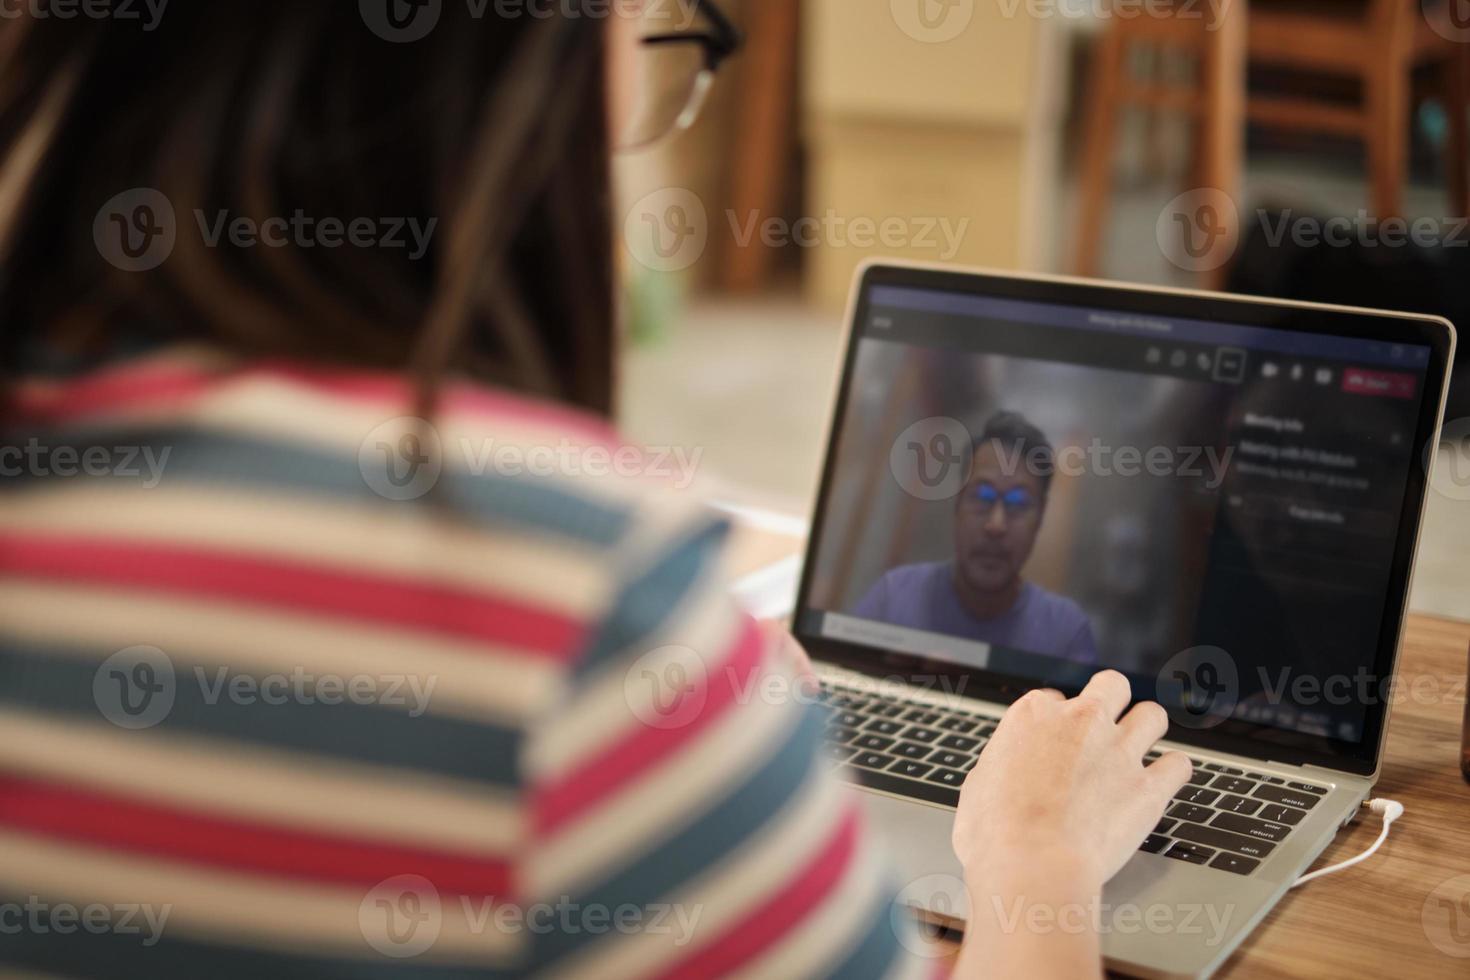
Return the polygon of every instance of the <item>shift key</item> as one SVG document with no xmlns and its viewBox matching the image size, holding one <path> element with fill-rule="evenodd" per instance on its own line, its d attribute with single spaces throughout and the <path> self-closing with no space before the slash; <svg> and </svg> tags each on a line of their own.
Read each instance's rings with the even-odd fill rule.
<svg viewBox="0 0 1470 980">
<path fill-rule="evenodd" d="M 1280 786 L 1265 784 L 1257 786 L 1252 795 L 1257 798 L 1305 810 L 1310 809 L 1319 801 L 1320 797 Z"/>
</svg>

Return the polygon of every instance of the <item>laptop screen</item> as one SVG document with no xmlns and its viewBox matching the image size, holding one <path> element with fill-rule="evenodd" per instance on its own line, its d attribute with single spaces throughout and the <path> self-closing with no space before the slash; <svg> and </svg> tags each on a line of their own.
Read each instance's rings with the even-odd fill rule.
<svg viewBox="0 0 1470 980">
<path fill-rule="evenodd" d="M 1386 616 L 1397 616 L 1391 580 L 1412 470 L 1422 462 L 1421 424 L 1433 351 L 1425 344 L 901 285 L 873 285 L 860 305 L 797 625 L 799 634 L 1075 691 L 1097 670 L 1109 666 L 1130 676 L 1137 697 L 1163 701 L 1177 722 L 1204 729 L 1229 720 L 1353 745 L 1368 737 L 1378 659 Z"/>
</svg>

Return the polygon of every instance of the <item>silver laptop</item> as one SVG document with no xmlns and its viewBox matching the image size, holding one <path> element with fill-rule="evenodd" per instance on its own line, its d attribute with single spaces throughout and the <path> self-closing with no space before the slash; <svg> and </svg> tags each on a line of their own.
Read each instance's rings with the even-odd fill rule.
<svg viewBox="0 0 1470 980">
<path fill-rule="evenodd" d="M 1108 967 L 1143 976 L 1205 976 L 1217 968 L 1367 800 L 1377 779 L 1418 534 L 1454 346 L 1454 327 L 1437 318 L 1069 280 L 872 263 L 861 271 L 794 625 L 822 676 L 829 753 L 841 776 L 858 784 L 903 873 L 902 900 L 959 924 L 972 914 L 949 842 L 957 793 L 1009 702 L 1038 685 L 1076 694 L 1096 670 L 1113 667 L 1130 678 L 1135 698 L 1160 701 L 1173 719 L 1166 746 L 1195 759 L 1193 777 L 1090 914 L 1101 928 Z M 991 908 L 1019 928 L 1067 928 L 1026 908 Z"/>
</svg>

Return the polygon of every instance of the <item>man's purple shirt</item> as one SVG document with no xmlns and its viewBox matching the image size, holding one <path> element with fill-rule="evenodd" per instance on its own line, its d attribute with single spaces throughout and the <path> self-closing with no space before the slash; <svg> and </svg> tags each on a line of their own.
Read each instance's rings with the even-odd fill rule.
<svg viewBox="0 0 1470 980">
<path fill-rule="evenodd" d="M 982 642 L 998 647 L 1061 658 L 1080 663 L 1097 663 L 1098 655 L 1088 616 L 1075 602 L 1026 582 L 1015 605 L 1002 616 L 986 620 L 977 618 L 964 608 L 954 588 L 954 565 L 948 561 L 901 566 L 884 574 L 855 606 L 852 615 L 895 625 Z"/>
</svg>

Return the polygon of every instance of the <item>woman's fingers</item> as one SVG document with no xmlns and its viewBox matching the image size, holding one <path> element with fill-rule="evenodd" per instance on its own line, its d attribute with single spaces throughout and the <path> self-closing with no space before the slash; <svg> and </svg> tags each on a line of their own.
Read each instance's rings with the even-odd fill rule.
<svg viewBox="0 0 1470 980">
<path fill-rule="evenodd" d="M 1132 700 L 1131 686 L 1125 676 L 1114 670 L 1104 670 L 1094 675 L 1078 696 L 1079 701 L 1092 700 L 1101 704 L 1109 720 L 1116 720 Z"/>
<path fill-rule="evenodd" d="M 1156 702 L 1141 702 L 1128 711 L 1118 724 L 1121 739 L 1134 758 L 1140 758 L 1167 733 L 1169 719 L 1166 711 Z"/>
<path fill-rule="evenodd" d="M 1144 773 L 1145 790 L 1154 800 L 1160 810 L 1177 791 L 1189 781 L 1193 771 L 1193 765 L 1188 756 L 1182 752 L 1170 750 L 1145 768 Z"/>
</svg>

